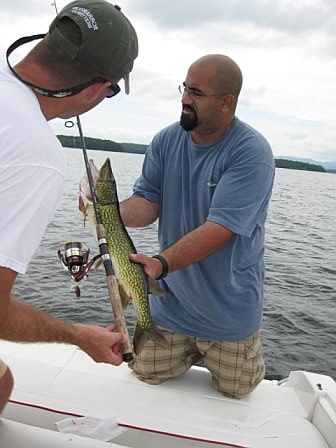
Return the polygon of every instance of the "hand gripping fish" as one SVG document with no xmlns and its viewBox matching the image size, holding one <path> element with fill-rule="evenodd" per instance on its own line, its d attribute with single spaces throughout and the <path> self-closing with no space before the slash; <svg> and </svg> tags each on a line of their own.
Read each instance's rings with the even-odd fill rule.
<svg viewBox="0 0 336 448">
<path fill-rule="evenodd" d="M 90 160 L 90 167 L 95 190 L 96 199 L 101 219 L 105 229 L 109 252 L 118 282 L 120 296 L 124 309 L 132 299 L 137 312 L 137 322 L 133 338 L 133 348 L 136 355 L 140 353 L 146 341 L 150 339 L 163 348 L 168 348 L 168 343 L 155 324 L 151 316 L 148 296 L 149 286 L 154 294 L 164 295 L 164 291 L 153 281 L 151 285 L 149 279 L 144 272 L 142 265 L 131 261 L 129 257 L 129 253 L 137 253 L 134 245 L 121 219 L 116 184 L 108 157 L 99 171 L 92 160 Z M 79 208 L 90 220 L 93 231 L 96 238 L 96 221 L 87 174 L 80 181 L 80 195 Z"/>
</svg>

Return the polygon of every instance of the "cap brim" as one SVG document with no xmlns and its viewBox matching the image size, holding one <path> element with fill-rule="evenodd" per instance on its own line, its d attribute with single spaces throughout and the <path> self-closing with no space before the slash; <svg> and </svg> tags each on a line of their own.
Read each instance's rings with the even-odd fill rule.
<svg viewBox="0 0 336 448">
<path fill-rule="evenodd" d="M 130 92 L 130 87 L 129 74 L 125 74 L 123 78 L 124 78 L 124 84 L 125 94 L 127 94 L 127 96 Z"/>
</svg>

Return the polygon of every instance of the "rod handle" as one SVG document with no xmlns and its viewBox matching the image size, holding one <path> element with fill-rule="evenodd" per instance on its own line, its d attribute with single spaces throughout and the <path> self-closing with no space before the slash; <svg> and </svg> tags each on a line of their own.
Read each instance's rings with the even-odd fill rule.
<svg viewBox="0 0 336 448">
<path fill-rule="evenodd" d="M 122 350 L 123 356 L 123 360 L 128 363 L 133 360 L 132 349 L 130 345 L 128 331 L 124 314 L 122 306 L 118 287 L 118 283 L 117 279 L 115 275 L 110 275 L 106 277 L 108 292 L 109 290 L 109 296 L 115 320 L 117 331 L 121 332 L 127 335 L 128 339 L 123 345 Z"/>
</svg>

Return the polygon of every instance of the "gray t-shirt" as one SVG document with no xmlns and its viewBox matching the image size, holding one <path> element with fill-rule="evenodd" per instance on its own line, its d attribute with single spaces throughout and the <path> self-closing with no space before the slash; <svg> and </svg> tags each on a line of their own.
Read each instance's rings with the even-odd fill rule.
<svg viewBox="0 0 336 448">
<path fill-rule="evenodd" d="M 264 238 L 267 209 L 271 195 L 275 171 L 273 155 L 267 140 L 258 132 L 235 117 L 230 128 L 220 140 L 209 146 L 196 145 L 192 140 L 191 133 L 183 130 L 178 122 L 158 132 L 147 150 L 141 175 L 134 185 L 134 195 L 142 196 L 159 205 L 159 240 L 161 251 L 172 245 L 183 236 L 208 220 L 224 226 L 236 234 L 229 244 L 199 262 L 170 273 L 160 284 L 168 291 L 165 297 L 150 296 L 152 314 L 156 323 L 175 332 L 213 340 L 235 341 L 247 338 L 261 327 L 264 287 Z"/>
</svg>

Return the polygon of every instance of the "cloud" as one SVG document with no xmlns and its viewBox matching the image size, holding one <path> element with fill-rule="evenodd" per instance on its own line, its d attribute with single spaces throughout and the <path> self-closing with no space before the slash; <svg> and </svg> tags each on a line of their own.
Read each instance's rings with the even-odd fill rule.
<svg viewBox="0 0 336 448">
<path fill-rule="evenodd" d="M 305 132 L 298 132 L 293 131 L 295 132 L 288 132 L 283 134 L 287 136 L 291 140 L 305 140 L 307 137 L 307 133 Z"/>
<path fill-rule="evenodd" d="M 233 24 L 232 22 L 240 24 L 249 23 L 258 27 L 274 29 L 281 31 L 289 30 L 296 33 L 319 28 L 330 18 L 330 10 L 334 8 L 332 2 L 302 2 L 298 1 L 293 2 L 266 0 L 256 0 L 247 2 L 246 0 L 207 0 L 206 2 L 202 0 L 184 1 L 159 2 L 155 0 L 128 1 L 130 12 L 140 16 L 144 14 L 159 26 L 170 29 L 182 28 L 189 29 L 211 23 Z"/>
</svg>

